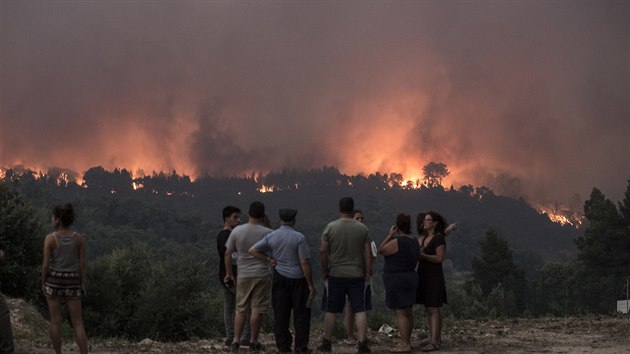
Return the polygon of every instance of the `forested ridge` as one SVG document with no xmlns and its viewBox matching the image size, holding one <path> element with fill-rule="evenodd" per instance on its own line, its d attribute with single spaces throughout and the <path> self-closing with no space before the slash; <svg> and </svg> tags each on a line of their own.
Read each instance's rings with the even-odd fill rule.
<svg viewBox="0 0 630 354">
<path fill-rule="evenodd" d="M 579 229 L 554 223 L 523 201 L 496 195 L 486 187 L 443 188 L 438 182 L 418 188 L 405 188 L 398 175 L 345 176 L 332 167 L 305 171 L 284 171 L 261 176 L 234 178 L 201 177 L 193 181 L 187 176 L 159 173 L 136 179 L 126 170 L 107 171 L 97 166 L 80 177 L 67 170 L 55 169 L 39 175 L 8 170 L 0 183 L 0 245 L 7 251 L 7 264 L 0 269 L 3 293 L 42 304 L 38 288 L 43 236 L 50 231 L 50 210 L 53 205 L 69 202 L 74 203 L 78 216 L 75 228 L 88 239 L 88 295 L 84 301 L 86 326 L 92 335 L 172 340 L 223 335 L 222 302 L 217 273 L 216 234 L 222 225 L 221 209 L 230 203 L 246 211 L 250 201 L 263 201 L 274 226 L 278 226 L 277 209 L 291 207 L 299 210 L 296 228 L 307 236 L 313 255 L 317 256 L 320 235 L 326 223 L 338 217 L 337 202 L 341 196 L 352 196 L 358 208 L 363 210 L 372 238 L 377 242 L 383 239 L 398 213 L 436 210 L 458 225 L 458 230 L 447 238 L 446 272 L 449 299 L 446 314 L 455 318 L 475 318 L 593 313 L 609 313 L 615 310 L 614 301 L 621 297 L 630 268 L 630 183 L 623 201 L 612 202 L 595 188 L 585 204 L 586 223 Z M 379 273 L 383 262 L 378 259 L 375 280 L 375 309 L 370 317 L 373 326 L 391 318 L 383 303 L 384 295 Z M 318 258 L 314 257 L 315 282 L 322 284 Z M 273 188 L 273 192 L 261 193 L 261 186 Z"/>
</svg>

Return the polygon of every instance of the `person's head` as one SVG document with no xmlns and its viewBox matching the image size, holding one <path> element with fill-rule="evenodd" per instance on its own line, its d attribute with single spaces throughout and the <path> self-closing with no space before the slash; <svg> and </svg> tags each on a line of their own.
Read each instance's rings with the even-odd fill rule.
<svg viewBox="0 0 630 354">
<path fill-rule="evenodd" d="M 340 199 L 339 204 L 339 211 L 343 214 L 352 215 L 354 208 L 354 203 L 353 198 L 349 197 L 344 197 Z"/>
<path fill-rule="evenodd" d="M 405 234 L 410 234 L 411 232 L 411 218 L 409 214 L 405 213 L 402 213 L 397 216 L 396 222 L 396 226 L 400 232 L 404 233 Z"/>
<path fill-rule="evenodd" d="M 363 223 L 364 219 L 364 217 L 362 211 L 358 209 L 354 209 L 356 210 L 353 210 L 353 218 L 358 221 L 362 223 Z"/>
<path fill-rule="evenodd" d="M 69 203 L 63 205 L 59 205 L 54 207 L 52 213 L 53 214 L 52 218 L 53 226 L 56 228 L 61 228 L 59 227 L 68 228 L 73 224 L 75 216 L 73 206 Z"/>
<path fill-rule="evenodd" d="M 240 224 L 240 222 L 241 210 L 238 208 L 232 205 L 224 207 L 222 213 L 224 224 L 224 226 L 229 226 L 227 227 L 233 228 L 239 224 Z"/>
<path fill-rule="evenodd" d="M 426 233 L 432 229 L 434 234 L 438 234 L 445 235 L 445 230 L 447 226 L 447 223 L 445 218 L 436 212 L 430 211 L 424 216 L 424 232 Z"/>
<path fill-rule="evenodd" d="M 293 209 L 290 209 L 286 208 L 288 209 L 280 209 L 279 212 L 279 216 L 282 224 L 291 226 L 295 225 L 297 210 Z"/>
<path fill-rule="evenodd" d="M 249 217 L 255 219 L 259 220 L 263 220 L 265 216 L 265 206 L 262 202 L 256 201 L 255 201 L 250 204 L 248 212 Z"/>
</svg>

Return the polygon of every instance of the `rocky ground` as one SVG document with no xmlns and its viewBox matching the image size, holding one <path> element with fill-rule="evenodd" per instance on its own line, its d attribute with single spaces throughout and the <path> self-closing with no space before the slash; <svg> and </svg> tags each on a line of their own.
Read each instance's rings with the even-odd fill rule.
<svg viewBox="0 0 630 354">
<path fill-rule="evenodd" d="M 444 327 L 442 352 L 459 353 L 630 353 L 630 317 L 587 316 L 582 317 L 522 319 L 479 321 L 447 321 Z M 90 338 L 91 353 L 107 354 L 148 353 L 218 353 L 229 352 L 220 339 L 206 339 L 175 343 L 162 343 L 147 339 L 137 342 L 132 342 L 116 339 L 104 339 Z M 48 323 L 35 309 L 19 299 L 9 299 L 17 354 L 30 354 L 51 353 L 52 349 L 48 337 Z M 396 341 L 396 333 L 387 334 L 376 331 L 370 331 L 369 336 L 372 353 L 387 353 Z M 356 347 L 341 340 L 336 340 L 333 344 L 333 353 L 356 353 Z M 261 341 L 266 347 L 266 353 L 276 353 L 272 334 L 262 334 Z M 421 352 L 418 348 L 418 344 L 425 335 L 424 331 L 416 330 L 413 335 L 414 352 Z M 77 346 L 67 340 L 63 351 L 67 353 L 77 352 Z M 320 331 L 314 330 L 312 336 L 312 350 L 316 347 L 321 335 Z"/>
</svg>

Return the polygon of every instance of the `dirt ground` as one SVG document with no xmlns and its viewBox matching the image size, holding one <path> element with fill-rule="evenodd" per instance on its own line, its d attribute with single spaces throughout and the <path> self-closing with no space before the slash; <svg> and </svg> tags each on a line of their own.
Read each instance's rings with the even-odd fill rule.
<svg viewBox="0 0 630 354">
<path fill-rule="evenodd" d="M 440 352 L 455 353 L 630 353 L 630 317 L 587 316 L 581 317 L 494 320 L 486 321 L 446 321 L 443 331 L 443 341 Z M 149 353 L 225 353 L 229 352 L 220 339 L 206 339 L 175 343 L 162 343 L 146 339 L 137 343 L 118 339 L 100 339 L 90 338 L 91 353 L 108 354 Z M 8 299 L 11 315 L 17 354 L 40 354 L 53 352 L 48 335 L 48 323 L 30 306 L 20 299 Z M 387 353 L 397 340 L 395 333 L 389 335 L 370 330 L 369 336 L 370 346 L 373 353 Z M 356 353 L 356 347 L 341 340 L 333 340 L 333 353 Z M 261 341 L 266 348 L 265 353 L 277 353 L 274 345 L 273 334 L 261 334 Z M 419 343 L 427 335 L 421 330 L 414 330 L 412 341 L 415 353 L 421 353 Z M 321 337 L 321 331 L 313 330 L 310 348 L 315 349 Z M 75 344 L 65 341 L 63 352 L 76 353 L 78 349 Z"/>
</svg>

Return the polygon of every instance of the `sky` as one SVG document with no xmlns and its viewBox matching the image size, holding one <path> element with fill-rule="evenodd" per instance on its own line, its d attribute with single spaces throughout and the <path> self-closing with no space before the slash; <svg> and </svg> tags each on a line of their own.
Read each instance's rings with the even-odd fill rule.
<svg viewBox="0 0 630 354">
<path fill-rule="evenodd" d="M 274 1 L 20 1 L 0 0 L 0 167 L 21 164 L 35 168 L 66 167 L 82 172 L 91 167 L 175 171 L 189 175 L 242 176 L 257 171 L 334 166 L 346 174 L 399 172 L 409 179 L 420 177 L 422 166 L 431 161 L 445 163 L 452 173 L 444 184 L 488 186 L 497 193 L 537 202 L 586 200 L 594 186 L 616 201 L 622 199 L 630 174 L 630 1 L 328 1 L 306 2 Z"/>
</svg>

